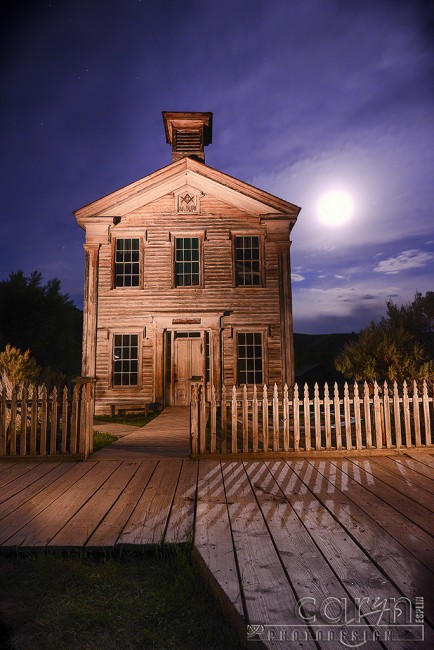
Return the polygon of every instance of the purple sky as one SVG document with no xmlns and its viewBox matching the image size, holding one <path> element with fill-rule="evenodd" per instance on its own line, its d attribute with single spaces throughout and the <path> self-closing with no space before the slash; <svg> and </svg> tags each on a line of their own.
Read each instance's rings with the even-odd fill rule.
<svg viewBox="0 0 434 650">
<path fill-rule="evenodd" d="M 0 224 L 0 280 L 19 268 L 26 273 L 40 269 L 46 280 L 58 276 L 64 289 L 81 307 L 83 287 L 83 231 L 76 225 L 72 211 L 171 162 L 171 151 L 164 138 L 161 110 L 214 111 L 213 144 L 206 149 L 206 163 L 303 207 L 293 234 L 292 257 L 295 331 L 309 333 L 356 331 L 384 312 L 387 298 L 406 303 L 418 291 L 434 290 L 434 229 L 433 222 L 434 152 L 434 3 L 430 0 L 74 0 L 44 2 L 7 2 L 9 17 L 3 21 L 0 98 L 2 218 Z M 350 192 L 356 205 L 353 217 L 344 227 L 331 228 L 319 223 L 315 207 L 322 193 L 337 188 Z"/>
</svg>

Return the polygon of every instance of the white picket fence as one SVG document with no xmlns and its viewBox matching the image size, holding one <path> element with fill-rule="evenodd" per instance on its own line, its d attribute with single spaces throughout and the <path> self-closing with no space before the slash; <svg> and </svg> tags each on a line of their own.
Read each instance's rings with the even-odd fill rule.
<svg viewBox="0 0 434 650">
<path fill-rule="evenodd" d="M 276 384 L 271 390 L 265 385 L 248 391 L 247 387 L 234 387 L 229 392 L 224 386 L 219 400 L 214 387 L 210 389 L 211 398 L 208 402 L 202 385 L 193 385 L 191 400 L 191 456 L 209 454 L 274 454 L 284 452 L 339 452 L 429 447 L 433 445 L 432 432 L 434 427 L 432 385 L 429 392 L 427 382 L 423 382 L 420 391 L 416 382 L 409 387 L 405 381 L 400 387 L 396 382 L 392 386 L 369 385 L 365 382 L 361 387 L 357 382 L 351 387 L 346 383 L 341 394 L 336 383 L 332 392 L 326 383 L 321 393 L 317 383 L 311 395 L 307 383 L 301 392 L 296 384 L 291 392 L 286 384 L 281 391 Z"/>
</svg>

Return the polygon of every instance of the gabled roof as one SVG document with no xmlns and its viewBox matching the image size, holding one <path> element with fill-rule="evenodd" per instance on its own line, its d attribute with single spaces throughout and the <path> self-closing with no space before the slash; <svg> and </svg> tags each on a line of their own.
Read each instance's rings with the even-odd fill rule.
<svg viewBox="0 0 434 650">
<path fill-rule="evenodd" d="M 94 217 L 123 216 L 142 206 L 154 201 L 170 192 L 176 192 L 186 186 L 190 186 L 207 194 L 211 194 L 247 212 L 261 216 L 272 216 L 278 218 L 284 218 L 295 222 L 301 208 L 297 206 L 193 159 L 186 157 L 126 186 L 73 212 L 77 221 L 83 228 Z"/>
</svg>

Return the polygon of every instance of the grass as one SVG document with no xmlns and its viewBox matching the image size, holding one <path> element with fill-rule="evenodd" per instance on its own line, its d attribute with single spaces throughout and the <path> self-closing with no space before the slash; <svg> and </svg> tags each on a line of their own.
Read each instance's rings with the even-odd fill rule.
<svg viewBox="0 0 434 650">
<path fill-rule="evenodd" d="M 106 422 L 131 425 L 133 426 L 142 427 L 149 423 L 152 420 L 160 414 L 153 411 L 148 413 L 144 412 L 139 412 L 135 413 L 111 416 L 105 415 L 98 415 L 94 416 L 94 421 Z"/>
<path fill-rule="evenodd" d="M 99 431 L 94 430 L 93 435 L 93 451 L 95 452 L 111 444 L 117 440 L 119 436 L 113 435 L 105 432 Z"/>
<path fill-rule="evenodd" d="M 180 549 L 176 552 L 159 552 L 148 554 L 94 557 L 83 554 L 79 556 L 65 556 L 42 554 L 24 557 L 1 557 L 0 615 L 3 624 L 0 628 L 0 647 L 18 650 L 86 650 L 145 649 L 160 650 L 202 648 L 209 650 L 241 650 L 244 646 L 217 609 L 213 600 L 203 586 L 190 561 L 189 551 Z"/>
</svg>

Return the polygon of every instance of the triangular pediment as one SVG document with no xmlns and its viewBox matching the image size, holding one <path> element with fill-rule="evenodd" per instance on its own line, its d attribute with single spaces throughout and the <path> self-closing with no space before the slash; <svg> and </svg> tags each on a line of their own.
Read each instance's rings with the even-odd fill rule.
<svg viewBox="0 0 434 650">
<path fill-rule="evenodd" d="M 300 210 L 297 206 L 206 165 L 189 158 L 184 158 L 85 206 L 74 212 L 78 223 L 83 227 L 95 217 L 122 217 L 171 193 L 175 196 L 190 189 L 192 193 L 199 193 L 205 196 L 214 196 L 222 201 L 248 213 L 259 216 L 271 215 L 295 221 Z"/>
</svg>

